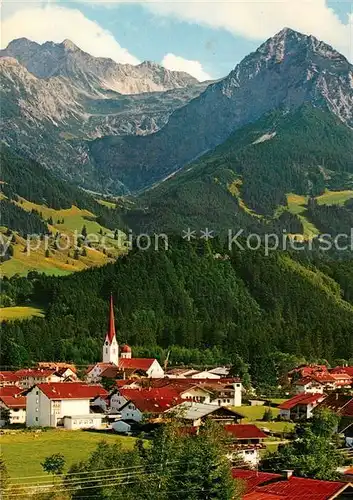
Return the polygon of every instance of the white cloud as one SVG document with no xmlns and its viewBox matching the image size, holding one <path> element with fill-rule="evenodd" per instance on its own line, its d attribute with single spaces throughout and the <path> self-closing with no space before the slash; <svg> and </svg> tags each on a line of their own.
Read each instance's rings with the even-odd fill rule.
<svg viewBox="0 0 353 500">
<path fill-rule="evenodd" d="M 171 53 L 167 53 L 164 57 L 161 63 L 166 69 L 173 71 L 182 71 L 187 73 L 194 77 L 199 81 L 203 81 L 212 79 L 212 77 L 206 72 L 204 70 L 201 63 L 196 60 L 189 60 Z"/>
<path fill-rule="evenodd" d="M 1 42 L 3 48 L 12 40 L 16 38 L 25 37 L 39 43 L 47 41 L 62 42 L 65 38 L 72 41 L 83 50 L 95 56 L 109 57 L 116 61 L 121 63 L 138 64 L 140 61 L 125 49 L 121 47 L 114 37 L 111 32 L 102 28 L 99 24 L 85 17 L 83 13 L 75 9 L 50 4 L 45 6 L 36 5 L 28 6 L 23 9 L 17 10 L 4 19 L 2 23 Z"/>
<path fill-rule="evenodd" d="M 193 23 L 203 24 L 211 27 L 224 29 L 234 34 L 242 36 L 252 40 L 263 40 L 272 36 L 283 28 L 288 27 L 307 34 L 311 34 L 335 47 L 347 55 L 353 51 L 349 24 L 344 24 L 339 18 L 333 9 L 329 8 L 326 0 L 228 0 L 216 1 L 191 0 L 180 2 L 173 0 L 155 0 L 151 2 L 147 0 L 79 0 L 84 2 L 97 3 L 104 5 L 124 3 L 138 3 L 143 5 L 151 11 L 162 16 L 172 16 Z"/>
</svg>

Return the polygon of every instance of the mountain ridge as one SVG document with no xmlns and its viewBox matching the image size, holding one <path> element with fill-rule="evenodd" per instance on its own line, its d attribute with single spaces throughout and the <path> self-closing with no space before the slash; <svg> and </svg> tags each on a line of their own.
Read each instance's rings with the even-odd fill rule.
<svg viewBox="0 0 353 500">
<path fill-rule="evenodd" d="M 342 56 L 327 45 L 311 37 L 289 30 L 283 31 L 260 46 L 258 50 L 245 57 L 226 78 L 208 86 L 202 94 L 171 114 L 167 124 L 155 134 L 142 138 L 128 138 L 108 137 L 96 140 L 89 144 L 90 153 L 96 165 L 106 177 L 110 185 L 117 176 L 131 191 L 138 191 L 169 175 L 197 157 L 221 143 L 235 130 L 260 118 L 263 114 L 279 107 L 296 108 L 306 102 L 311 102 L 317 107 L 330 110 L 349 126 L 353 126 L 353 66 Z M 282 55 L 278 61 L 278 54 Z"/>
</svg>

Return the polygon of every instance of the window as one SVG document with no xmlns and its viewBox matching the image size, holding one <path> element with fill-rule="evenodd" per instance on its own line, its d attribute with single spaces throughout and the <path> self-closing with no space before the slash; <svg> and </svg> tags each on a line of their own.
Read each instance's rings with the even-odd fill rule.
<svg viewBox="0 0 353 500">
<path fill-rule="evenodd" d="M 108 353 L 108 348 L 105 349 L 106 353 L 107 355 Z"/>
<path fill-rule="evenodd" d="M 35 421 L 38 421 L 38 417 L 35 417 Z"/>
<path fill-rule="evenodd" d="M 36 390 L 36 395 L 39 395 L 39 390 Z"/>
</svg>

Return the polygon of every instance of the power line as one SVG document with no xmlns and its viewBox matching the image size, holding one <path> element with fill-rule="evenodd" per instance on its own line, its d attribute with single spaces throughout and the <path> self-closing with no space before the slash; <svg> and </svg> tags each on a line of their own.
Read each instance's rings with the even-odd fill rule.
<svg viewBox="0 0 353 500">
<path fill-rule="evenodd" d="M 71 485 L 77 483 L 82 484 L 94 481 L 99 481 L 108 480 L 113 478 L 117 480 L 122 479 L 133 477 L 137 475 L 142 476 L 157 474 L 157 472 L 160 470 L 158 466 L 158 471 L 140 471 L 130 472 L 118 474 L 109 474 L 98 476 L 92 475 L 92 478 L 71 478 L 63 484 Z M 12 484 L 9 486 L 13 489 L 17 489 L 21 488 L 26 489 L 31 489 L 42 488 L 48 486 L 53 486 L 53 480 L 49 480 L 41 483 L 24 483 Z M 168 469 L 170 472 L 176 469 Z"/>
<path fill-rule="evenodd" d="M 57 477 L 65 477 L 73 475 L 83 474 L 87 474 L 103 472 L 121 470 L 125 471 L 126 470 L 141 468 L 147 467 L 144 465 L 137 465 L 139 466 L 134 466 L 115 468 L 102 469 L 98 470 L 93 470 L 81 472 L 76 472 L 64 474 L 59 474 L 55 476 Z M 47 479 L 49 475 L 45 474 L 40 474 L 42 475 L 28 476 L 23 476 L 11 478 L 14 479 L 23 479 L 38 478 L 42 478 Z M 179 463 L 183 461 L 180 460 L 176 461 L 167 462 L 167 465 L 175 463 Z M 154 466 L 158 467 L 157 466 L 156 463 Z"/>
</svg>

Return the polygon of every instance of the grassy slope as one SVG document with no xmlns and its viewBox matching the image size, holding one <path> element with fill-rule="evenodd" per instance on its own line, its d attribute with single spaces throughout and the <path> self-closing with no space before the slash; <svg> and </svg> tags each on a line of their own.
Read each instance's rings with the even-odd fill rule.
<svg viewBox="0 0 353 500">
<path fill-rule="evenodd" d="M 305 216 L 306 205 L 308 201 L 308 197 L 291 193 L 287 195 L 288 210 L 292 213 L 298 215 L 303 224 L 304 230 L 304 236 L 307 240 L 319 234 L 319 230 Z M 344 203 L 353 197 L 353 190 L 333 191 L 326 190 L 326 192 L 316 198 L 319 205 L 344 205 Z"/>
<path fill-rule="evenodd" d="M 12 307 L 0 308 L 0 321 L 8 320 L 11 321 L 11 320 L 26 319 L 30 318 L 34 316 L 43 317 L 44 315 L 43 310 L 33 307 L 27 307 L 16 306 Z"/>
<path fill-rule="evenodd" d="M 66 251 L 55 251 L 52 247 L 50 250 L 50 257 L 45 257 L 45 248 L 43 242 L 37 251 L 31 251 L 29 255 L 23 252 L 26 241 L 17 234 L 14 246 L 14 257 L 2 264 L 1 269 L 2 275 L 7 276 L 11 276 L 17 273 L 21 275 L 26 275 L 28 271 L 35 270 L 53 275 L 64 275 L 76 271 L 82 270 L 88 267 L 99 266 L 109 262 L 115 257 L 119 255 L 122 251 L 118 246 L 118 241 L 109 236 L 113 232 L 102 226 L 95 221 L 95 215 L 87 210 L 83 210 L 73 206 L 69 209 L 56 210 L 43 205 L 36 204 L 22 198 L 20 198 L 20 202 L 15 202 L 23 209 L 28 211 L 35 210 L 42 214 L 42 217 L 45 221 L 51 217 L 53 220 L 53 225 L 49 225 L 49 229 L 54 233 L 59 232 L 69 236 L 71 244 L 70 249 Z M 93 248 L 86 247 L 87 256 L 80 256 L 79 260 L 73 259 L 74 245 L 73 246 L 75 230 L 79 234 L 85 224 L 88 233 L 101 238 L 98 232 L 102 231 L 106 236 L 106 244 L 113 249 L 109 250 L 111 258 L 104 254 L 101 247 Z M 64 222 L 59 224 L 58 221 L 64 219 Z"/>
<path fill-rule="evenodd" d="M 48 456 L 55 453 L 62 453 L 66 459 L 67 466 L 84 459 L 93 451 L 98 443 L 103 440 L 107 441 L 109 444 L 120 443 L 125 447 L 132 447 L 135 441 L 134 438 L 124 437 L 111 434 L 104 434 L 81 431 L 50 430 L 40 433 L 28 432 L 16 432 L 2 436 L 1 441 L 1 449 L 9 472 L 12 477 L 36 476 L 44 474 L 40 463 Z"/>
<path fill-rule="evenodd" d="M 245 419 L 241 422 L 244 424 L 250 423 L 255 425 L 260 428 L 264 427 L 274 432 L 278 432 L 291 431 L 294 427 L 294 423 L 282 422 L 266 422 L 262 420 L 263 415 L 267 407 L 265 406 L 243 406 L 239 407 L 232 408 L 245 416 Z M 279 409 L 275 408 L 271 408 L 272 413 L 275 418 L 279 415 Z"/>
</svg>

